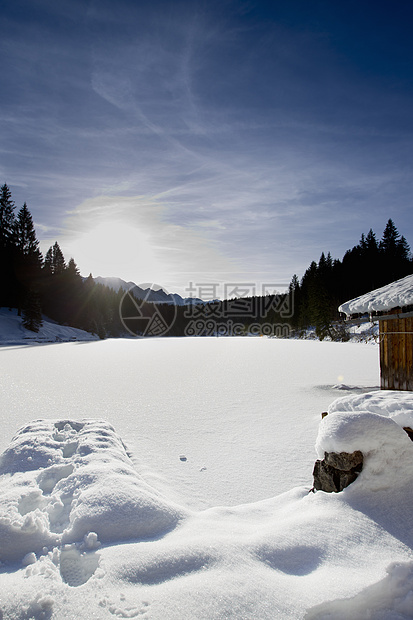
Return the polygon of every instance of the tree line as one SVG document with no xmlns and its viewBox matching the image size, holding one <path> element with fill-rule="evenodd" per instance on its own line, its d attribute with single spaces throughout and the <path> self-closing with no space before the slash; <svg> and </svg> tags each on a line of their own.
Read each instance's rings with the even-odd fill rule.
<svg viewBox="0 0 413 620">
<path fill-rule="evenodd" d="M 346 339 L 346 335 L 337 310 L 341 303 L 413 273 L 413 262 L 409 246 L 404 236 L 400 235 L 393 221 L 389 219 L 379 241 L 371 229 L 366 235 L 362 235 L 358 244 L 346 252 L 341 260 L 332 258 L 330 252 L 321 254 L 318 262 L 312 261 L 300 281 L 295 274 L 290 283 L 288 292 L 283 294 L 216 301 L 199 305 L 177 307 L 166 304 L 143 303 L 121 289 L 117 292 L 110 288 L 94 281 L 92 275 L 82 279 L 73 257 L 67 263 L 57 241 L 42 255 L 31 215 L 26 203 L 17 211 L 9 187 L 5 183 L 0 190 L 0 306 L 17 308 L 25 326 L 35 332 L 41 327 L 43 314 L 59 323 L 77 327 L 96 334 L 102 338 L 109 336 L 116 337 L 130 333 L 142 335 L 141 321 L 136 316 L 137 312 L 143 315 L 156 326 L 152 335 L 187 336 L 260 334 L 285 336 L 289 333 L 304 335 L 309 328 L 314 328 L 318 338 Z M 136 317 L 125 321 L 125 316 Z"/>
<path fill-rule="evenodd" d="M 290 282 L 289 291 L 294 303 L 294 312 L 290 322 L 292 328 L 298 332 L 314 327 L 320 340 L 327 336 L 339 340 L 344 333 L 340 326 L 338 308 L 340 304 L 413 273 L 413 264 L 410 248 L 404 236 L 400 235 L 392 219 L 389 219 L 379 241 L 371 228 L 366 236 L 363 233 L 358 244 L 346 252 L 341 260 L 332 259 L 330 252 L 322 253 L 318 262 L 312 261 L 300 281 L 295 274 Z"/>
<path fill-rule="evenodd" d="M 168 328 L 163 333 L 168 336 L 261 335 L 271 335 L 281 337 L 297 336 L 305 337 L 309 330 L 313 330 L 319 339 L 345 340 L 349 338 L 344 322 L 339 315 L 338 308 L 340 304 L 384 285 L 413 273 L 413 263 L 409 246 L 404 236 L 400 235 L 393 221 L 389 218 L 380 241 L 372 230 L 362 235 L 358 244 L 346 252 L 341 260 L 332 258 L 331 253 L 322 253 L 318 262 L 312 261 L 300 280 L 294 275 L 286 293 L 222 300 L 188 306 L 157 305 L 157 309 L 148 304 L 141 306 L 144 316 L 151 316 L 157 313 L 159 322 Z M 125 322 L 131 333 L 142 334 L 131 299 L 130 311 L 127 315 L 136 317 Z"/>
<path fill-rule="evenodd" d="M 16 308 L 23 319 L 23 325 L 34 332 L 38 331 L 43 321 L 42 314 L 59 323 L 79 328 L 96 334 L 103 338 L 107 336 L 119 336 L 122 327 L 118 312 L 122 290 L 118 293 L 105 286 L 95 283 L 91 274 L 86 279 L 82 278 L 73 257 L 67 263 L 57 241 L 49 248 L 44 257 L 40 250 L 32 216 L 25 202 L 17 212 L 9 187 L 5 183 L 0 190 L 0 307 Z"/>
</svg>

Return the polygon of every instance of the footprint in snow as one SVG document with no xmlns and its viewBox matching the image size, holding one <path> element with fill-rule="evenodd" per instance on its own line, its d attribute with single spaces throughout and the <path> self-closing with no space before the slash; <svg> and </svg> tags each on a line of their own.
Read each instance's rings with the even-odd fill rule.
<svg viewBox="0 0 413 620">
<path fill-rule="evenodd" d="M 99 564 L 99 555 L 95 552 L 80 552 L 74 545 L 70 545 L 62 550 L 60 556 L 60 573 L 63 581 L 70 586 L 75 587 L 82 585 L 88 581 L 95 572 Z"/>
<path fill-rule="evenodd" d="M 109 612 L 114 615 L 123 618 L 132 618 L 146 615 L 149 609 L 149 604 L 147 601 L 143 601 L 141 606 L 137 607 L 133 606 L 124 606 L 126 602 L 126 597 L 123 595 L 120 596 L 121 604 L 113 603 L 108 599 L 104 598 L 99 603 L 100 606 L 108 609 Z"/>
</svg>

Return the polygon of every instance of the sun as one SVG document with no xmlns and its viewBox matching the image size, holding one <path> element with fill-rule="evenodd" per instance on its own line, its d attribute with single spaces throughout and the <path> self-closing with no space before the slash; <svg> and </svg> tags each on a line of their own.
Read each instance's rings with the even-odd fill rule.
<svg viewBox="0 0 413 620">
<path fill-rule="evenodd" d="M 147 280 L 155 277 L 160 270 L 159 258 L 148 234 L 122 221 L 108 220 L 100 223 L 88 231 L 80 234 L 70 243 L 70 251 L 77 264 L 82 275 L 92 272 L 93 276 L 117 277 L 127 280 Z"/>
</svg>

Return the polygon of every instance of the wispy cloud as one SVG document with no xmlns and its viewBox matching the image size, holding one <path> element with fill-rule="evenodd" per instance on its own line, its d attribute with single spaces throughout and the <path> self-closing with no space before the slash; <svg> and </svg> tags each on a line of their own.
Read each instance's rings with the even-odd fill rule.
<svg viewBox="0 0 413 620">
<path fill-rule="evenodd" d="M 0 92 L 0 175 L 11 187 L 17 203 L 28 202 L 46 245 L 55 235 L 85 270 L 96 271 L 95 257 L 88 268 L 81 250 L 95 229 L 113 221 L 144 233 L 155 268 L 177 286 L 192 274 L 198 277 L 257 279 L 264 273 L 288 280 L 295 271 L 299 274 L 324 250 L 339 256 L 372 226 L 380 235 L 388 218 L 392 216 L 405 235 L 413 241 L 413 223 L 410 212 L 413 183 L 409 168 L 412 158 L 413 102 L 406 27 L 392 15 L 393 31 L 388 32 L 380 7 L 376 7 L 374 31 L 362 28 L 369 16 L 360 9 L 357 20 L 344 6 L 321 12 L 317 2 L 309 14 L 305 3 L 283 1 L 269 4 L 208 1 L 146 2 L 94 0 L 64 3 L 19 1 L 7 4 L 5 27 L 1 42 L 7 91 Z M 136 280 L 123 261 L 116 267 L 129 272 L 112 274 Z M 393 44 L 397 39 L 405 52 L 404 62 Z M 384 65 L 374 64 L 373 49 Z M 14 8 L 24 4 L 26 13 Z"/>
</svg>

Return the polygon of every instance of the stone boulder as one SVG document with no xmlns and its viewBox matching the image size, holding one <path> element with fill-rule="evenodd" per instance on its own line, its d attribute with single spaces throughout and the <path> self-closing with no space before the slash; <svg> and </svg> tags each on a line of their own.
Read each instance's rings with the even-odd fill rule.
<svg viewBox="0 0 413 620">
<path fill-rule="evenodd" d="M 314 483 L 313 490 L 321 490 L 327 492 L 340 492 L 351 483 L 355 481 L 363 466 L 363 455 L 361 451 L 356 451 L 352 453 L 341 452 L 343 453 L 325 452 L 323 460 L 316 460 L 313 472 Z"/>
</svg>

